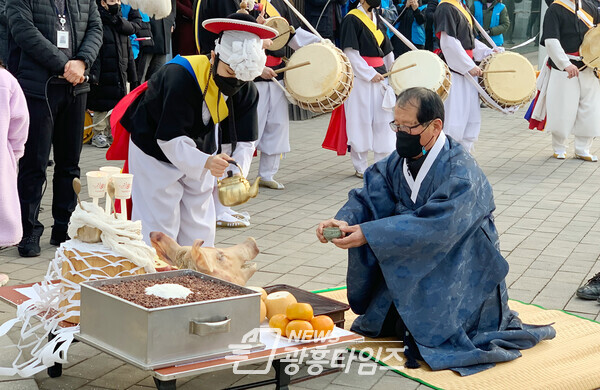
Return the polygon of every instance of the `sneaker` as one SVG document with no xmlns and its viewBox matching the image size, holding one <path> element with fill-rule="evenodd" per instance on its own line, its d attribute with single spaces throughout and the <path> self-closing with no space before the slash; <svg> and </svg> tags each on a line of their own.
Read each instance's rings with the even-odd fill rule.
<svg viewBox="0 0 600 390">
<path fill-rule="evenodd" d="M 577 289 L 576 293 L 577 297 L 584 299 L 591 300 L 596 300 L 600 298 L 600 271 L 590 279 L 588 281 L 585 285 Z"/>
<path fill-rule="evenodd" d="M 109 147 L 109 143 L 107 139 L 104 135 L 98 134 L 100 135 L 95 135 L 93 136 L 91 144 L 96 147 L 99 148 L 105 148 Z"/>
<path fill-rule="evenodd" d="M 58 246 L 62 243 L 70 239 L 67 233 L 67 229 L 66 227 L 58 226 L 54 225 L 52 229 L 51 235 L 50 242 L 51 245 Z"/>
<path fill-rule="evenodd" d="M 41 252 L 40 244 L 40 237 L 36 235 L 31 235 L 27 236 L 24 236 L 21 241 L 18 245 L 18 252 L 21 257 L 35 257 L 40 256 Z"/>
</svg>

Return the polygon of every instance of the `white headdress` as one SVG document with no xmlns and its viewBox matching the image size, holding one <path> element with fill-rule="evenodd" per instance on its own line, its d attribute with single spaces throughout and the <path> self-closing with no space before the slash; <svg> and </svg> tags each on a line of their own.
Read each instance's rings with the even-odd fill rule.
<svg viewBox="0 0 600 390">
<path fill-rule="evenodd" d="M 216 40 L 215 53 L 219 55 L 220 60 L 228 64 L 236 74 L 236 78 L 243 81 L 250 81 L 261 75 L 266 62 L 266 55 L 262 46 L 262 41 L 257 35 L 243 31 L 224 31 L 221 37 Z"/>
</svg>

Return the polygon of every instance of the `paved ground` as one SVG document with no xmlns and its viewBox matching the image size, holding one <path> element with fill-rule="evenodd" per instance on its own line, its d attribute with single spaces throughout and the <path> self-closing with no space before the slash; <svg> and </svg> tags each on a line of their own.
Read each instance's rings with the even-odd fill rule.
<svg viewBox="0 0 600 390">
<path fill-rule="evenodd" d="M 551 158 L 551 140 L 548 134 L 527 130 L 521 114 L 506 116 L 484 108 L 481 138 L 476 145 L 475 156 L 493 185 L 497 206 L 496 221 L 501 237 L 501 249 L 511 266 L 507 281 L 511 298 L 534 303 L 553 309 L 564 309 L 592 319 L 599 320 L 600 304 L 575 298 L 574 290 L 600 269 L 600 178 L 599 165 L 570 158 L 561 161 Z M 314 232 L 317 223 L 334 215 L 345 200 L 348 190 L 362 184 L 355 176 L 349 157 L 336 157 L 334 153 L 320 148 L 328 118 L 320 117 L 302 122 L 292 122 L 291 129 L 293 151 L 283 160 L 278 179 L 286 185 L 285 191 L 262 189 L 259 196 L 240 208 L 252 214 L 251 228 L 217 231 L 217 245 L 226 246 L 240 242 L 247 236 L 255 237 L 262 252 L 257 259 L 260 270 L 250 281 L 251 285 L 289 284 L 310 290 L 345 285 L 346 253 L 331 245 L 317 242 Z M 148 374 L 80 343 L 72 346 L 63 378 L 49 379 L 44 372 L 30 379 L 1 378 L 0 389 L 133 389 L 148 389 L 154 386 Z M 48 260 L 53 258 L 55 248 L 49 245 L 51 184 L 49 185 L 43 203 L 42 221 L 48 228 L 42 239 L 42 257 L 30 259 L 19 258 L 15 247 L 0 251 L 0 271 L 9 274 L 12 284 L 38 281 L 46 271 Z M 425 387 L 393 373 L 378 372 L 375 376 L 359 376 L 354 365 L 348 373 L 336 374 L 294 385 L 292 389 L 413 389 Z M 180 389 L 214 389 L 247 382 L 251 379 L 222 372 L 179 381 Z M 82 160 L 82 174 L 105 164 L 104 151 L 85 145 Z M 12 318 L 16 310 L 0 303 L 0 321 Z M 254 178 L 256 174 L 256 163 L 249 177 Z M 598 142 L 593 152 L 600 154 Z"/>
</svg>

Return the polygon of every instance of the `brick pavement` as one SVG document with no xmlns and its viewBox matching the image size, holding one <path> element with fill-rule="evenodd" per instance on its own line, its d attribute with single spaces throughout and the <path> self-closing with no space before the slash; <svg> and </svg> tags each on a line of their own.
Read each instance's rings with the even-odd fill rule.
<svg viewBox="0 0 600 390">
<path fill-rule="evenodd" d="M 561 161 L 551 158 L 551 140 L 548 134 L 527 130 L 520 111 L 516 116 L 506 116 L 483 108 L 483 129 L 475 151 L 475 156 L 493 185 L 497 208 L 495 215 L 503 253 L 511 264 L 507 281 L 511 298 L 542 305 L 548 308 L 568 310 L 582 316 L 598 320 L 600 316 L 600 303 L 575 299 L 574 290 L 600 269 L 600 180 L 599 165 L 570 158 Z M 343 285 L 345 281 L 346 254 L 332 245 L 317 242 L 313 232 L 317 223 L 334 215 L 345 200 L 348 190 L 362 184 L 354 175 L 349 156 L 341 157 L 320 148 L 328 117 L 318 118 L 291 124 L 292 151 L 282 162 L 278 179 L 286 185 L 285 191 L 261 189 L 259 196 L 239 209 L 250 212 L 252 225 L 248 228 L 217 230 L 217 244 L 226 246 L 238 243 L 248 236 L 256 237 L 261 253 L 257 259 L 259 270 L 250 281 L 251 285 L 289 284 L 310 290 Z M 78 343 L 71 348 L 63 377 L 50 380 L 44 372 L 32 379 L 1 378 L 0 389 L 145 389 L 153 388 L 152 380 L 146 373 L 85 345 Z M 48 260 L 53 257 L 55 248 L 49 245 L 51 182 L 43 201 L 42 221 L 48 228 L 42 239 L 42 257 L 30 259 L 19 258 L 15 248 L 0 250 L 0 271 L 9 274 L 12 284 L 39 281 L 46 270 Z M 393 373 L 378 372 L 374 377 L 360 377 L 354 365 L 349 373 L 335 374 L 294 385 L 292 389 L 385 389 L 420 389 L 425 387 Z M 225 371 L 177 381 L 180 389 L 214 389 L 247 382 L 253 378 L 235 376 Z M 82 154 L 82 175 L 105 164 L 103 151 L 86 145 Z M 0 303 L 0 321 L 13 318 L 15 310 Z M 249 177 L 255 178 L 257 165 L 255 163 Z M 596 143 L 593 152 L 600 154 L 600 145 Z"/>
</svg>

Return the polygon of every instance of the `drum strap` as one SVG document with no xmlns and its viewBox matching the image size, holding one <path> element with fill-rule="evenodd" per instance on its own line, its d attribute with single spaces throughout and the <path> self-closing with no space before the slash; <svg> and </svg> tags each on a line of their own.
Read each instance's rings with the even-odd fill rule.
<svg viewBox="0 0 600 390">
<path fill-rule="evenodd" d="M 500 106 L 497 102 L 492 99 L 489 95 L 471 75 L 467 73 L 467 74 L 463 75 L 476 89 L 480 96 L 488 103 L 496 109 L 500 111 L 505 114 L 512 114 L 517 111 L 520 107 L 520 105 L 512 106 L 508 108 L 504 108 Z"/>
</svg>

